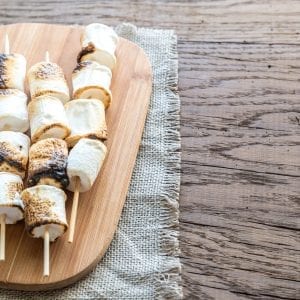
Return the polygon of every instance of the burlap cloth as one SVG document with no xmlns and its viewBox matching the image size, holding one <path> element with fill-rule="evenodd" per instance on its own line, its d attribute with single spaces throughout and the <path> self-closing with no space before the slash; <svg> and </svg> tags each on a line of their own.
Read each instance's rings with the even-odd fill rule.
<svg viewBox="0 0 300 300">
<path fill-rule="evenodd" d="M 145 50 L 151 62 L 153 70 L 153 89 L 150 107 L 139 153 L 123 213 L 113 241 L 104 258 L 92 273 L 74 285 L 59 290 L 40 292 L 25 292 L 0 289 L 0 299 L 179 299 L 183 297 L 180 285 L 180 269 L 178 235 L 177 227 L 178 223 L 178 203 L 180 180 L 180 149 L 179 118 L 180 102 L 177 93 L 177 40 L 174 31 L 137 28 L 129 24 L 122 24 L 116 28 L 119 35 L 135 42 Z"/>
</svg>

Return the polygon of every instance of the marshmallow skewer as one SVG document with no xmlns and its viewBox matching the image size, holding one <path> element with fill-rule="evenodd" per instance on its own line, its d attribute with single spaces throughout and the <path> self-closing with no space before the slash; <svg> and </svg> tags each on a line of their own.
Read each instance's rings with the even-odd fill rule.
<svg viewBox="0 0 300 300">
<path fill-rule="evenodd" d="M 78 56 L 77 65 L 72 74 L 73 96 L 76 100 L 71 101 L 65 105 L 67 116 L 71 130 L 70 136 L 66 138 L 69 147 L 73 147 L 69 153 L 67 171 L 70 182 L 68 189 L 74 192 L 70 224 L 69 243 L 73 243 L 76 221 L 79 196 L 79 192 L 84 192 L 90 189 L 96 179 L 105 158 L 107 150 L 102 141 L 107 139 L 107 131 L 105 119 L 105 109 L 109 107 L 112 97 L 110 89 L 110 85 L 112 76 L 112 70 L 116 62 L 115 50 L 119 39 L 114 30 L 107 26 L 95 23 L 87 26 L 81 37 L 81 43 L 82 49 Z M 79 121 L 79 116 L 81 116 L 81 121 Z"/>
<path fill-rule="evenodd" d="M 0 149 L 1 153 L 0 172 L 0 260 L 5 260 L 6 236 L 6 224 L 14 224 L 23 218 L 24 206 L 19 194 L 23 189 L 23 183 L 22 178 L 24 178 L 28 158 L 29 138 L 21 132 L 27 131 L 28 125 L 28 119 L 26 106 L 27 98 L 23 91 L 24 89 L 24 81 L 26 65 L 26 60 L 21 54 L 10 54 L 9 38 L 6 33 L 4 40 L 4 52 L 1 56 L 1 81 L 0 97 L 1 99 L 1 116 Z M 15 107 L 19 107 L 15 115 Z M 10 127 L 10 131 L 5 129 Z"/>
<path fill-rule="evenodd" d="M 43 276 L 50 276 L 50 242 L 54 242 L 58 238 L 65 233 L 68 227 L 65 207 L 66 195 L 62 189 L 68 186 L 69 182 L 66 171 L 68 152 L 67 144 L 59 133 L 59 129 L 62 123 L 54 122 L 55 115 L 60 115 L 62 122 L 67 124 L 67 119 L 63 105 L 60 100 L 53 96 L 45 95 L 36 98 L 32 97 L 32 101 L 29 104 L 29 111 L 31 127 L 31 139 L 33 143 L 29 151 L 28 180 L 28 188 L 23 191 L 21 195 L 24 205 L 24 211 L 26 231 L 34 238 L 39 238 L 43 239 Z M 50 61 L 48 50 L 45 54 L 45 59 L 42 64 L 48 66 L 55 65 L 56 70 L 60 67 Z M 46 77 L 43 81 L 44 86 L 48 84 L 51 79 Z M 38 89 L 43 85 L 35 81 L 35 88 Z M 44 134 L 40 134 L 44 129 L 49 130 Z M 63 77 L 63 72 L 59 69 L 59 74 Z M 50 126 L 44 126 L 47 121 Z M 31 74 L 29 69 L 27 76 Z M 60 125 L 54 128 L 53 125 Z"/>
<path fill-rule="evenodd" d="M 43 274 L 45 277 L 49 276 L 50 272 L 50 245 L 49 232 L 47 226 L 46 229 L 44 233 L 44 263 Z M 50 52 L 46 51 L 45 56 L 45 60 L 46 62 L 50 62 L 50 58 L 49 53 Z"/>
<path fill-rule="evenodd" d="M 0 235 L 0 261 L 4 261 L 5 259 L 5 249 L 6 237 L 5 239 L 6 233 L 6 214 L 1 214 L 0 217 L 0 228 L 1 226 Z M 9 54 L 10 50 L 8 34 L 6 32 L 5 36 L 4 45 L 4 52 L 5 54 Z"/>
</svg>

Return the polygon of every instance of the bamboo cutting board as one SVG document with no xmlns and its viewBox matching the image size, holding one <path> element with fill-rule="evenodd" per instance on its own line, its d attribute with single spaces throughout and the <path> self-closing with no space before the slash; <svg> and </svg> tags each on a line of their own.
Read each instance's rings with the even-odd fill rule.
<svg viewBox="0 0 300 300">
<path fill-rule="evenodd" d="M 106 143 L 108 150 L 108 154 L 100 174 L 92 189 L 88 192 L 80 195 L 77 222 L 74 243 L 67 243 L 67 234 L 52 244 L 50 249 L 51 261 L 50 277 L 43 277 L 43 240 L 30 238 L 24 230 L 24 222 L 7 226 L 6 249 L 6 262 L 0 262 L 0 287 L 24 290 L 43 290 L 63 287 L 76 281 L 91 271 L 104 255 L 113 237 L 122 211 L 141 139 L 147 112 L 151 91 L 151 68 L 148 60 L 143 50 L 133 43 L 121 38 L 117 48 L 117 64 L 113 72 L 113 78 L 111 87 L 113 98 L 112 104 L 107 111 L 107 123 L 109 131 L 109 137 Z M 49 51 L 51 61 L 58 63 L 65 71 L 70 88 L 71 73 L 76 63 L 76 58 L 80 48 L 80 35 L 82 28 L 56 25 L 40 24 L 14 24 L 0 27 L 0 39 L 4 40 L 4 33 L 8 33 L 11 46 L 11 52 L 22 53 L 27 59 L 28 67 L 44 59 L 45 51 Z M 67 209 L 68 221 L 70 216 L 72 194 L 68 194 Z"/>
</svg>

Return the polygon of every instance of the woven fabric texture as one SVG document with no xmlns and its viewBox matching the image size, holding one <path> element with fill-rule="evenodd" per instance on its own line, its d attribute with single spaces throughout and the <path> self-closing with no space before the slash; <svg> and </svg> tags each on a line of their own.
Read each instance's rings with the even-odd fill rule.
<svg viewBox="0 0 300 300">
<path fill-rule="evenodd" d="M 177 38 L 173 31 L 138 28 L 130 24 L 122 24 L 116 28 L 119 35 L 136 43 L 144 49 L 151 62 L 153 74 L 153 89 L 150 106 L 139 152 L 125 206 L 114 238 L 104 258 L 88 276 L 75 284 L 64 289 L 41 292 L 24 292 L 0 289 L 0 299 L 182 299 L 182 293 L 180 285 L 180 269 L 178 235 L 178 204 L 180 181 L 180 146 L 179 123 L 180 100 L 177 94 L 177 71 L 178 67 L 177 48 Z"/>
</svg>

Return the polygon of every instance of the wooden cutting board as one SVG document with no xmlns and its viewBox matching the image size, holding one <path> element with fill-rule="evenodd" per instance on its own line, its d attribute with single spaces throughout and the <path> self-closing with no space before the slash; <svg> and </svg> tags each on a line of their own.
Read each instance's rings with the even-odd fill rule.
<svg viewBox="0 0 300 300">
<path fill-rule="evenodd" d="M 63 287 L 78 280 L 90 272 L 102 258 L 110 244 L 116 230 L 125 200 L 141 139 L 150 98 L 152 82 L 151 77 L 151 66 L 143 50 L 133 43 L 121 38 L 116 51 L 117 64 L 113 72 L 113 78 L 111 87 L 113 98 L 112 104 L 107 111 L 107 123 L 109 131 L 109 137 L 106 143 L 108 150 L 108 154 L 100 174 L 92 189 L 88 192 L 80 195 L 77 223 L 74 242 L 71 244 L 67 242 L 68 233 L 51 245 L 50 252 L 51 258 L 50 277 L 43 277 L 43 240 L 30 238 L 24 230 L 24 222 L 7 226 L 6 253 L 6 262 L 0 262 L 0 287 L 24 290 L 43 290 Z M 49 51 L 51 61 L 58 63 L 64 70 L 71 90 L 71 73 L 76 63 L 76 58 L 80 48 L 80 35 L 82 28 L 66 26 L 42 24 L 15 24 L 0 27 L 0 41 L 8 33 L 12 52 L 21 53 L 27 58 L 28 67 L 44 59 L 45 51 Z M 67 213 L 69 221 L 73 194 L 69 193 L 67 204 Z"/>
</svg>

